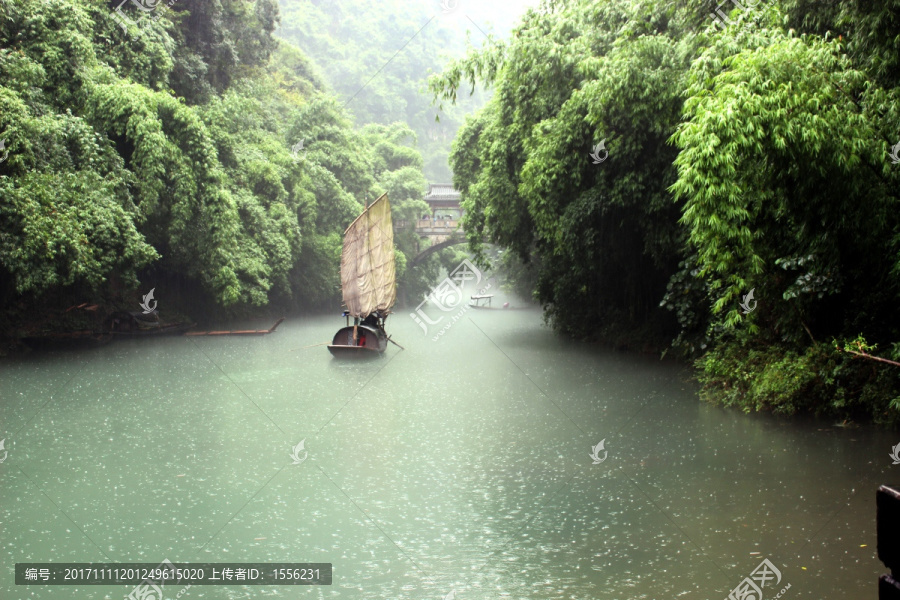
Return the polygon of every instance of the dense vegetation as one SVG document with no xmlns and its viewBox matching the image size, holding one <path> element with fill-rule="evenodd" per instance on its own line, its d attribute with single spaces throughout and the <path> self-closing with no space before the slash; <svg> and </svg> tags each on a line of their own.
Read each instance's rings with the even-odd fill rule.
<svg viewBox="0 0 900 600">
<path fill-rule="evenodd" d="M 427 209 L 420 198 L 427 180 L 447 175 L 441 144 L 459 128 L 450 157 L 454 182 L 463 194 L 470 247 L 486 261 L 489 241 L 500 246 L 508 283 L 542 303 L 548 321 L 563 334 L 645 349 L 670 346 L 696 360 L 706 398 L 749 410 L 820 411 L 850 419 L 864 413 L 884 422 L 900 423 L 900 201 L 900 0 L 876 4 L 839 0 L 824 7 L 797 0 L 730 3 L 715 23 L 708 2 L 662 4 L 645 0 L 546 0 L 525 16 L 507 40 L 479 32 L 464 58 L 446 62 L 446 53 L 460 48 L 436 17 L 437 3 L 381 3 L 257 0 L 0 1 L 0 332 L 21 330 L 32 317 L 82 302 L 131 307 L 151 287 L 190 313 L 236 314 L 263 309 L 333 306 L 337 301 L 340 234 L 366 201 L 388 191 L 396 218 L 409 220 Z M 407 270 L 417 242 L 411 229 L 396 234 L 401 295 L 417 299 L 452 260 L 451 251 Z M 427 80 L 431 95 L 420 94 L 424 76 L 437 63 L 447 66 Z"/>
<path fill-rule="evenodd" d="M 466 227 L 473 249 L 481 249 L 484 237 L 513 251 L 533 272 L 536 296 L 556 330 L 579 337 L 605 337 L 630 346 L 675 339 L 675 348 L 697 358 L 706 397 L 746 409 L 816 410 L 848 417 L 865 412 L 882 421 L 900 421 L 900 368 L 868 358 L 879 351 L 886 360 L 900 361 L 900 165 L 891 162 L 891 146 L 900 141 L 900 2 L 869 3 L 841 0 L 827 8 L 793 0 L 728 4 L 719 23 L 713 23 L 711 2 L 663 3 L 640 0 L 547 0 L 525 18 L 508 42 L 494 40 L 429 80 L 437 101 L 456 101 L 458 90 L 479 83 L 493 87 L 491 103 L 465 122 L 450 157 L 456 186 L 463 192 Z"/>
<path fill-rule="evenodd" d="M 341 233 L 368 200 L 389 191 L 396 219 L 409 218 L 428 209 L 421 199 L 426 183 L 414 133 L 403 123 L 356 127 L 303 52 L 273 37 L 279 16 L 276 0 L 145 2 L 146 12 L 129 2 L 42 0 L 1 0 L 0 5 L 0 138 L 4 143 L 0 165 L 0 327 L 8 335 L 30 317 L 83 301 L 135 307 L 136 288 L 159 288 L 156 296 L 195 314 L 206 308 L 234 314 L 274 303 L 283 307 L 338 305 Z M 400 234 L 399 272 L 422 287 L 437 271 L 437 258 L 412 277 L 402 272 L 413 241 Z"/>
</svg>

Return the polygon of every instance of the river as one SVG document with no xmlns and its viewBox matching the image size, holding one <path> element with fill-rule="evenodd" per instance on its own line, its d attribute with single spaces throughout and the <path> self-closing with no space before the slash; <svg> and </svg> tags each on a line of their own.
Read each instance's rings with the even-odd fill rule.
<svg viewBox="0 0 900 600">
<path fill-rule="evenodd" d="M 299 599 L 720 600 L 767 559 L 778 571 L 778 580 L 767 581 L 764 597 L 835 599 L 877 598 L 877 576 L 886 570 L 876 558 L 874 490 L 900 474 L 888 456 L 896 436 L 866 425 L 847 429 L 822 420 L 741 413 L 701 403 L 689 368 L 654 356 L 625 353 L 563 340 L 542 325 L 540 310 L 467 310 L 439 336 L 449 317 L 425 334 L 405 309 L 388 319 L 387 329 L 406 350 L 391 345 L 383 358 L 348 363 L 333 359 L 324 346 L 302 347 L 328 341 L 344 320 L 334 315 L 288 319 L 268 337 L 170 338 L 121 341 L 91 350 L 37 353 L 0 362 L 0 433 L 8 454 L 0 466 L 0 599 L 122 599 L 134 586 L 15 586 L 15 562 L 332 562 L 335 577 L 331 586 L 194 586 L 182 592 L 182 599 L 292 598 Z M 267 328 L 268 320 L 238 325 Z M 183 590 L 166 587 L 166 598 Z"/>
</svg>

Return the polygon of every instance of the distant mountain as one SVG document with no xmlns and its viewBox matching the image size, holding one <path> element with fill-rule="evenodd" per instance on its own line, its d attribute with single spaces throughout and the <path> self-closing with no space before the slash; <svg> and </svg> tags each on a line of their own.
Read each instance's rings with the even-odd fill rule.
<svg viewBox="0 0 900 600">
<path fill-rule="evenodd" d="M 431 181 L 450 181 L 452 176 L 447 160 L 451 143 L 466 114 L 473 113 L 488 100 L 489 94 L 477 88 L 473 96 L 462 94 L 457 105 L 439 111 L 424 88 L 429 73 L 440 71 L 450 58 L 464 56 L 468 39 L 476 48 L 486 41 L 486 33 L 506 38 L 528 5 L 536 5 L 536 0 L 495 5 L 467 0 L 429 0 L 387 0 L 376 3 L 362 3 L 345 0 L 280 0 L 281 25 L 275 34 L 301 48 L 314 62 L 325 80 L 346 104 L 357 124 L 406 122 L 417 135 L 427 178 Z"/>
</svg>

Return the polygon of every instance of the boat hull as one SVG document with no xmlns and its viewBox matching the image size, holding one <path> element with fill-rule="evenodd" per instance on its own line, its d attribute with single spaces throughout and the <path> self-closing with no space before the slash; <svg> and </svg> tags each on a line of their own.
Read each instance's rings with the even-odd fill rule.
<svg viewBox="0 0 900 600">
<path fill-rule="evenodd" d="M 193 337 L 198 336 L 212 336 L 235 335 L 266 335 L 274 332 L 278 325 L 284 321 L 284 317 L 281 317 L 269 330 L 232 330 L 210 331 L 187 332 L 185 335 Z"/>
<path fill-rule="evenodd" d="M 159 320 L 158 315 L 152 314 L 145 314 L 135 311 L 116 311 L 108 316 L 105 323 L 105 332 L 116 337 L 139 337 L 163 335 L 180 334 L 194 327 L 196 323 L 184 322 L 163 322 Z"/>
<path fill-rule="evenodd" d="M 183 333 L 196 326 L 196 323 L 173 323 L 161 325 L 157 328 L 153 328 L 134 330 L 110 331 L 109 334 L 116 337 L 140 337 L 162 335 L 171 335 Z"/>
<path fill-rule="evenodd" d="M 382 331 L 373 327 L 357 325 L 357 339 L 354 344 L 353 336 L 354 326 L 343 327 L 337 332 L 328 348 L 333 356 L 343 358 L 368 357 L 382 354 L 387 348 L 387 338 Z"/>
<path fill-rule="evenodd" d="M 30 336 L 24 337 L 19 340 L 30 348 L 38 350 L 69 349 L 82 349 L 104 345 L 112 341 L 113 336 L 107 333 L 96 332 L 92 331 L 78 331 L 74 332 L 68 332 L 35 336 Z"/>
</svg>

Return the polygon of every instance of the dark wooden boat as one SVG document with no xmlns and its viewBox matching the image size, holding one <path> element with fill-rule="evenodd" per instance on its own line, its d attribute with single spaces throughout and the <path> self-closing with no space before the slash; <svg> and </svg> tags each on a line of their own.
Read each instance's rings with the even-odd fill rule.
<svg viewBox="0 0 900 600">
<path fill-rule="evenodd" d="M 381 354 L 387 349 L 388 340 L 383 328 L 373 327 L 366 325 L 347 326 L 340 329 L 335 335 L 332 342 L 328 347 L 333 356 L 346 358 L 375 356 Z M 357 338 L 355 344 L 353 338 L 355 329 Z"/>
<path fill-rule="evenodd" d="M 160 321 L 156 313 L 145 314 L 137 311 L 117 311 L 110 314 L 100 325 L 99 321 L 93 328 L 68 331 L 34 332 L 19 338 L 21 342 L 35 349 L 64 348 L 83 348 L 103 345 L 116 338 L 181 334 L 196 325 L 189 322 L 168 322 Z M 79 306 L 70 307 L 66 312 L 77 309 L 92 311 L 98 309 L 97 305 L 88 306 L 86 303 Z"/>
<path fill-rule="evenodd" d="M 341 282 L 343 302 L 346 308 L 343 315 L 346 319 L 346 326 L 338 330 L 328 348 L 334 357 L 354 357 L 380 355 L 385 351 L 390 340 L 384 329 L 384 322 L 396 300 L 396 282 L 394 258 L 393 231 L 390 206 L 387 195 L 383 194 L 364 210 L 345 231 L 341 262 Z"/>
<path fill-rule="evenodd" d="M 138 337 L 175 334 L 183 333 L 197 324 L 186 322 L 161 322 L 155 313 L 147 314 L 136 311 L 118 311 L 107 317 L 107 332 L 116 337 Z"/>
<path fill-rule="evenodd" d="M 112 337 L 108 334 L 96 312 L 100 305 L 90 305 L 86 302 L 79 305 L 72 306 L 60 313 L 55 311 L 48 314 L 19 335 L 18 341 L 33 349 L 80 349 L 103 345 L 111 341 Z"/>
<path fill-rule="evenodd" d="M 210 336 L 233 335 L 264 335 L 273 333 L 278 326 L 284 321 L 284 317 L 281 317 L 269 330 L 233 330 L 211 331 L 190 332 L 184 334 L 187 336 Z"/>
<path fill-rule="evenodd" d="M 153 328 L 129 331 L 111 331 L 109 334 L 115 337 L 137 337 L 181 334 L 196 326 L 196 323 L 190 323 L 181 322 L 177 323 L 171 323 L 163 325 L 157 328 Z"/>
<path fill-rule="evenodd" d="M 52 349 L 82 349 L 105 345 L 113 339 L 112 335 L 92 330 L 50 333 L 39 335 L 31 335 L 22 337 L 18 340 L 31 348 L 43 350 Z"/>
</svg>

